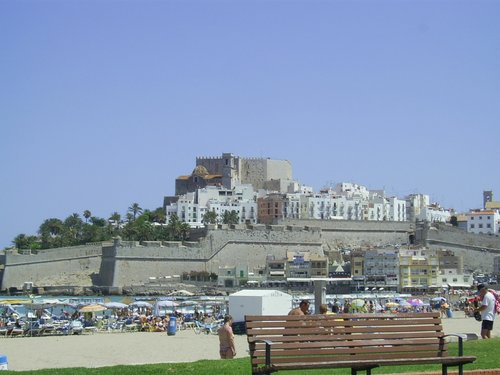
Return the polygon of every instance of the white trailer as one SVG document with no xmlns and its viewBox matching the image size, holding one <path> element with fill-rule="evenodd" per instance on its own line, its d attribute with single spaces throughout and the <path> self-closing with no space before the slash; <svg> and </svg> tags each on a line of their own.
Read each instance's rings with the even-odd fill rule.
<svg viewBox="0 0 500 375">
<path fill-rule="evenodd" d="M 244 315 L 286 315 L 292 309 L 292 296 L 277 290 L 257 290 L 245 289 L 230 295 L 229 298 L 229 313 L 233 318 L 233 322 L 244 322 Z"/>
</svg>

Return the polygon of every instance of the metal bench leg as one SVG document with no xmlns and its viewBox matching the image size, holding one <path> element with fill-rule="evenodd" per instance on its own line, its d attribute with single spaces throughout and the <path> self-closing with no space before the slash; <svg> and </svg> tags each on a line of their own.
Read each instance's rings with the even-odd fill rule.
<svg viewBox="0 0 500 375">
<path fill-rule="evenodd" d="M 358 369 L 352 368 L 351 369 L 351 375 L 357 375 L 357 373 Z M 366 373 L 367 375 L 371 375 L 371 369 L 373 368 L 367 368 L 363 370 L 367 372 Z M 362 369 L 361 371 L 363 371 Z"/>
</svg>

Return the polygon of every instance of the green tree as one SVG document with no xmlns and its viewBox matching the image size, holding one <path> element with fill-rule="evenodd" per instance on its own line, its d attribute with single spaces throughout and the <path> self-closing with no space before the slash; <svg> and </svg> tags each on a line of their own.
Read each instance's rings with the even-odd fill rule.
<svg viewBox="0 0 500 375">
<path fill-rule="evenodd" d="M 119 227 L 122 221 L 121 220 L 121 215 L 117 212 L 116 211 L 112 213 L 108 220 L 108 221 L 112 227 L 117 228 Z"/>
<path fill-rule="evenodd" d="M 88 222 L 88 219 L 92 217 L 92 214 L 90 210 L 85 210 L 83 214 L 84 217 L 86 222 Z"/>
<path fill-rule="evenodd" d="M 205 213 L 202 218 L 202 222 L 205 224 L 216 224 L 218 220 L 218 216 L 215 210 L 210 210 Z"/>
<path fill-rule="evenodd" d="M 182 222 L 179 229 L 180 233 L 180 237 L 177 239 L 183 241 L 189 238 L 189 233 L 191 228 L 188 223 Z"/>
<path fill-rule="evenodd" d="M 128 208 L 128 212 L 131 212 L 134 220 L 136 219 L 137 215 L 140 215 L 143 211 L 143 210 L 138 203 L 134 203 Z"/>
<path fill-rule="evenodd" d="M 166 221 L 166 217 L 165 210 L 161 207 L 160 207 L 151 212 L 150 219 L 152 222 L 164 224 Z"/>
<path fill-rule="evenodd" d="M 60 237 L 64 229 L 63 223 L 60 219 L 54 218 L 47 219 L 40 225 L 38 233 L 41 237 L 42 244 L 42 248 L 46 249 L 53 247 L 60 247 L 61 242 Z"/>
<path fill-rule="evenodd" d="M 93 217 L 90 218 L 90 223 L 91 221 L 92 225 L 99 227 L 106 227 L 106 221 L 105 219 L 93 216 Z"/>
<path fill-rule="evenodd" d="M 154 233 L 153 227 L 149 221 L 148 221 L 146 216 L 140 216 L 133 224 L 136 228 L 137 237 L 136 240 L 141 241 L 150 241 L 155 239 L 153 235 Z"/>
<path fill-rule="evenodd" d="M 232 211 L 225 211 L 223 215 L 223 223 L 226 224 L 238 224 L 239 222 L 239 217 L 238 213 L 234 210 L 230 210 Z"/>
<path fill-rule="evenodd" d="M 174 240 L 179 237 L 180 230 L 180 226 L 181 222 L 177 214 L 173 213 L 169 218 L 169 221 L 167 225 L 167 231 L 171 240 Z"/>
<path fill-rule="evenodd" d="M 69 216 L 64 220 L 63 224 L 64 230 L 63 228 L 62 239 L 63 246 L 69 246 L 81 244 L 82 236 L 82 230 L 84 224 L 78 213 L 74 213 Z"/>
<path fill-rule="evenodd" d="M 190 226 L 186 223 L 182 222 L 175 213 L 170 216 L 169 222 L 166 228 L 168 233 L 171 240 L 183 240 L 189 237 Z"/>
<path fill-rule="evenodd" d="M 19 234 L 19 235 L 15 237 L 13 242 L 14 246 L 18 249 L 36 249 L 40 247 L 39 241 L 37 236 L 28 236 L 25 234 Z"/>
<path fill-rule="evenodd" d="M 450 224 L 455 227 L 458 227 L 458 221 L 457 216 L 453 215 L 454 216 L 451 216 L 450 220 Z"/>
</svg>

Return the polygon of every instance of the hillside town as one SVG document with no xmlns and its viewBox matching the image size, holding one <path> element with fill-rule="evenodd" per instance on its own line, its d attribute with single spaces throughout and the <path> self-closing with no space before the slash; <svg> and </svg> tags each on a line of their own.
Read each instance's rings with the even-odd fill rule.
<svg viewBox="0 0 500 375">
<path fill-rule="evenodd" d="M 107 241 L 79 246 L 32 250 L 11 249 L 0 255 L 2 290 L 12 291 L 30 289 L 50 291 L 58 287 L 67 287 L 64 292 L 75 293 L 78 288 L 92 288 L 104 293 L 159 293 L 180 283 L 223 290 L 247 287 L 311 290 L 314 280 L 319 278 L 328 280 L 328 292 L 343 293 L 359 292 L 450 293 L 468 289 L 478 282 L 496 283 L 500 270 L 500 202 L 493 201 L 493 191 L 483 191 L 484 206 L 462 214 L 430 202 L 428 194 L 414 194 L 404 197 L 386 196 L 383 190 L 370 190 L 363 186 L 348 182 L 339 183 L 318 193 L 294 180 L 290 161 L 265 158 L 241 158 L 228 152 L 219 157 L 198 157 L 192 174 L 177 177 L 175 184 L 176 195 L 164 198 L 165 221 L 152 223 L 161 228 L 178 221 L 190 229 L 184 240 L 136 241 L 116 236 L 112 243 Z M 125 224 L 109 220 L 116 227 Z"/>
<path fill-rule="evenodd" d="M 494 235 L 500 235 L 500 201 L 493 201 L 493 191 L 483 191 L 483 207 L 460 213 L 454 210 L 441 207 L 439 203 L 430 201 L 429 194 L 413 194 L 403 197 L 387 196 L 383 190 L 369 190 L 364 186 L 349 182 L 342 182 L 315 193 L 312 187 L 303 185 L 293 179 L 291 162 L 284 160 L 274 160 L 267 158 L 242 158 L 229 153 L 224 153 L 219 157 L 197 157 L 195 167 L 190 175 L 180 176 L 175 180 L 175 196 L 164 198 L 164 206 L 168 220 L 174 214 L 192 228 L 204 227 L 205 213 L 214 212 L 219 223 L 227 212 L 236 212 L 238 224 L 272 224 L 282 219 L 349 220 L 378 221 L 426 221 L 430 223 L 450 223 L 471 233 Z"/>
</svg>

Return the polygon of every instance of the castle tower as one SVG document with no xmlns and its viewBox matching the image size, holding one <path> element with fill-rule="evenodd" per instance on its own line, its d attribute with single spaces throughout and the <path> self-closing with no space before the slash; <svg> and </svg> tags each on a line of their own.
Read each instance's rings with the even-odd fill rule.
<svg viewBox="0 0 500 375">
<path fill-rule="evenodd" d="M 491 191 L 483 191 L 483 208 L 486 208 L 486 203 L 488 202 L 492 202 L 493 200 L 493 192 Z"/>
</svg>

